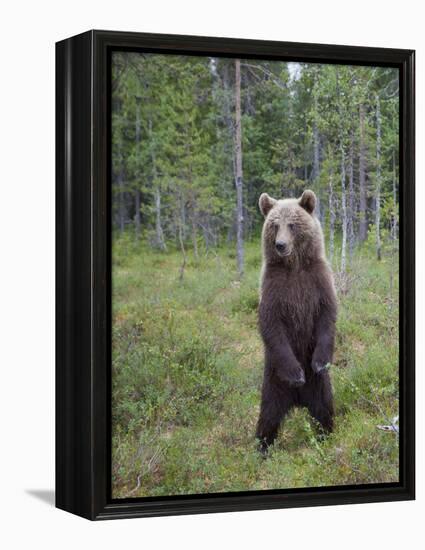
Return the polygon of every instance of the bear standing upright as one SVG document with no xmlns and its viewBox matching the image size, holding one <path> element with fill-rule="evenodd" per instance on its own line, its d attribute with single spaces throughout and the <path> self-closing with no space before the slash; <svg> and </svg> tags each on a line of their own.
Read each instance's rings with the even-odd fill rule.
<svg viewBox="0 0 425 550">
<path fill-rule="evenodd" d="M 262 234 L 262 247 L 263 259 L 259 311 L 259 327 L 264 344 L 265 360 L 261 407 L 256 434 L 260 441 L 260 451 L 264 454 L 275 439 L 280 425 L 287 413 L 295 406 L 307 407 L 310 413 L 320 424 L 324 432 L 332 432 L 334 411 L 332 388 L 328 370 L 333 354 L 337 305 L 332 273 L 325 256 L 323 236 L 319 220 L 314 215 L 316 196 L 311 190 L 305 190 L 299 199 L 275 200 L 265 193 L 260 196 L 259 207 L 265 219 Z"/>
</svg>

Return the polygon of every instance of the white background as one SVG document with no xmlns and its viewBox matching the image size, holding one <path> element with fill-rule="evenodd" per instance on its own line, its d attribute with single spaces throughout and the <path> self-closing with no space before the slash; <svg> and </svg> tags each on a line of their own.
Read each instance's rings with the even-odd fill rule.
<svg viewBox="0 0 425 550">
<path fill-rule="evenodd" d="M 419 547 L 424 536 L 424 377 L 422 367 L 424 313 L 424 214 L 418 216 L 417 300 L 418 310 L 417 411 L 418 481 L 416 502 L 377 504 L 102 522 L 92 523 L 57 510 L 52 506 L 54 477 L 54 42 L 89 29 L 124 30 L 404 48 L 417 49 L 417 205 L 422 205 L 424 168 L 424 33 L 419 1 L 312 0 L 284 1 L 258 0 L 164 1 L 95 0 L 15 1 L 1 5 L 0 120 L 1 143 L 0 196 L 0 393 L 0 545 L 4 548 L 95 548 L 276 548 L 284 547 L 337 549 Z"/>
</svg>

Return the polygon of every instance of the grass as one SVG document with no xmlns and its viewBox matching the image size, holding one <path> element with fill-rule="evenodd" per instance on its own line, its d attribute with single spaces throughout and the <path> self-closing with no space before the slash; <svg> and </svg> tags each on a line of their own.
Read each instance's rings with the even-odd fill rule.
<svg viewBox="0 0 425 550">
<path fill-rule="evenodd" d="M 285 423 L 267 460 L 261 459 L 256 451 L 254 433 L 258 414 L 262 376 L 262 347 L 256 323 L 260 261 L 259 241 L 246 244 L 246 271 L 242 283 L 236 280 L 234 250 L 226 247 L 204 255 L 198 261 L 189 253 L 183 281 L 178 281 L 182 255 L 177 251 L 155 252 L 122 236 L 114 241 L 113 264 L 112 482 L 113 498 L 152 496 L 390 482 L 398 481 L 398 439 L 395 434 L 378 430 L 376 425 L 385 424 L 398 413 L 398 318 L 397 285 L 390 286 L 392 263 L 388 250 L 380 263 L 375 260 L 372 247 L 367 243 L 356 253 L 346 278 L 340 281 L 338 326 L 334 364 L 331 369 L 336 405 L 335 432 L 323 441 L 318 441 L 312 422 L 304 410 L 295 410 Z"/>
</svg>

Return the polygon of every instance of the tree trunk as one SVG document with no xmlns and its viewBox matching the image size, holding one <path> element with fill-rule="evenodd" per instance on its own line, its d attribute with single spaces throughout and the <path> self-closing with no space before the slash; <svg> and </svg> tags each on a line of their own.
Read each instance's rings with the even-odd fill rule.
<svg viewBox="0 0 425 550">
<path fill-rule="evenodd" d="M 337 70 L 336 77 L 336 82 L 338 102 L 339 124 L 339 137 L 340 159 L 341 191 L 341 216 L 342 232 L 341 253 L 340 272 L 343 276 L 346 271 L 346 257 L 347 235 L 347 209 L 346 186 L 346 164 L 344 141 L 344 129 L 343 125 L 345 122 L 346 117 L 343 108 L 339 84 L 339 76 Z"/>
<path fill-rule="evenodd" d="M 392 186 L 393 184 L 392 192 L 393 204 L 391 220 L 391 238 L 392 244 L 391 251 L 390 286 L 390 310 L 393 306 L 393 300 L 394 278 L 395 274 L 396 254 L 397 226 L 397 204 L 396 181 L 396 170 L 395 151 L 393 150 L 392 158 L 393 170 L 393 179 Z"/>
<path fill-rule="evenodd" d="M 204 220 L 204 222 L 200 224 L 202 230 L 203 238 L 204 240 L 206 253 L 208 253 L 210 245 L 210 232 L 211 234 L 210 225 L 210 220 L 208 214 L 206 214 L 206 220 Z"/>
<path fill-rule="evenodd" d="M 141 221 L 140 213 L 141 201 L 141 197 L 140 190 L 136 188 L 135 195 L 135 230 L 136 240 L 139 240 L 140 235 Z"/>
<path fill-rule="evenodd" d="M 223 179 L 226 179 L 235 177 L 235 156 L 234 152 L 235 134 L 235 129 L 233 108 L 234 98 L 234 87 L 232 84 L 230 72 L 230 67 L 233 66 L 233 60 L 228 62 L 226 61 L 223 66 L 222 85 L 222 99 L 219 105 L 219 109 L 223 114 L 223 119 L 227 132 L 223 134 L 222 145 L 222 149 L 225 165 L 222 167 L 224 168 Z M 233 229 L 230 225 L 228 229 L 228 240 Z"/>
<path fill-rule="evenodd" d="M 313 127 L 313 175 L 312 179 L 315 184 L 319 178 L 320 172 L 320 140 L 318 128 L 316 120 L 314 120 Z M 317 100 L 314 102 L 317 103 Z"/>
<path fill-rule="evenodd" d="M 354 178 L 354 133 L 352 130 L 351 134 L 349 154 L 349 187 L 348 210 L 348 230 L 349 250 L 350 262 L 352 259 L 354 250 L 355 240 L 355 229 L 354 225 L 355 209 L 355 201 Z"/>
<path fill-rule="evenodd" d="M 181 191 L 180 211 L 181 225 L 182 237 L 185 242 L 186 238 L 186 202 Z"/>
<path fill-rule="evenodd" d="M 190 124 L 186 114 L 186 147 L 186 154 L 188 163 L 188 167 L 186 177 L 189 189 L 191 190 L 190 211 L 191 209 L 190 217 L 192 233 L 192 239 L 194 255 L 196 261 L 199 260 L 197 236 L 198 222 L 197 204 L 196 191 L 194 190 L 193 179 L 193 172 L 192 165 L 193 157 L 190 146 L 191 140 Z"/>
<path fill-rule="evenodd" d="M 341 259 L 340 270 L 343 275 L 346 270 L 346 256 L 347 234 L 347 212 L 346 189 L 346 185 L 345 156 L 345 152 L 343 142 L 341 137 L 340 145 L 341 161 L 341 205 L 342 213 L 341 211 L 342 219 L 342 232 L 341 255 Z"/>
<path fill-rule="evenodd" d="M 309 157 L 310 145 L 309 141 L 306 141 L 306 137 L 308 134 L 307 124 L 307 120 L 305 117 L 304 122 L 304 164 L 303 173 L 304 185 L 307 190 L 308 186 L 308 173 Z"/>
<path fill-rule="evenodd" d="M 124 231 L 125 227 L 125 216 L 126 212 L 125 205 L 124 179 L 124 163 L 122 151 L 122 144 L 120 139 L 118 146 L 119 150 L 119 161 L 120 165 L 118 175 L 119 200 L 119 226 L 121 235 Z"/>
<path fill-rule="evenodd" d="M 243 183 L 242 160 L 241 116 L 241 85 L 240 60 L 236 58 L 235 63 L 235 166 L 236 170 L 235 176 L 235 180 L 237 199 L 236 217 L 237 241 L 237 266 L 239 277 L 242 278 L 244 270 L 244 254 L 243 231 Z"/>
<path fill-rule="evenodd" d="M 314 189 L 317 197 L 316 211 L 316 215 L 321 221 L 321 211 L 320 196 L 319 192 L 318 185 L 320 174 L 320 137 L 317 122 L 318 102 L 316 94 L 314 100 L 314 111 L 313 134 L 313 175 L 312 180 Z"/>
<path fill-rule="evenodd" d="M 135 230 L 136 240 L 138 240 L 140 236 L 140 232 L 141 222 L 140 214 L 141 198 L 138 178 L 141 178 L 141 174 L 137 170 L 136 175 L 135 204 L 135 216 L 134 220 L 135 224 Z M 136 126 L 135 130 L 136 144 L 136 154 L 140 159 L 141 147 L 141 132 L 140 99 L 136 97 Z"/>
<path fill-rule="evenodd" d="M 162 227 L 161 216 L 161 195 L 159 185 L 155 189 L 155 210 L 156 218 L 155 216 L 156 239 L 156 243 L 159 249 L 163 251 L 166 250 L 166 246 Z"/>
<path fill-rule="evenodd" d="M 376 174 L 375 199 L 375 220 L 376 242 L 376 249 L 377 259 L 381 261 L 381 243 L 380 228 L 381 204 L 380 206 L 381 198 L 381 123 L 380 102 L 379 95 L 376 95 L 376 163 L 377 161 Z"/>
<path fill-rule="evenodd" d="M 181 216 L 178 225 L 178 233 L 179 243 L 182 255 L 182 263 L 179 270 L 179 279 L 181 283 L 183 281 L 184 273 L 187 261 L 187 257 L 185 248 L 184 244 L 183 225 L 184 221 Z M 181 208 L 184 203 L 182 195 L 180 193 L 180 204 Z M 179 209 L 182 213 L 183 208 Z"/>
<path fill-rule="evenodd" d="M 328 190 L 329 200 L 329 225 L 330 223 L 329 230 L 329 260 L 332 265 L 334 253 L 334 244 L 335 222 L 335 208 L 334 201 L 333 178 L 333 172 L 331 167 L 329 174 Z"/>
<path fill-rule="evenodd" d="M 157 180 L 157 175 L 156 156 L 153 144 L 152 135 L 152 121 L 153 120 L 149 119 L 149 125 L 150 153 L 152 165 L 152 174 L 154 190 L 155 210 L 155 223 L 156 245 L 162 251 L 166 250 L 166 246 L 162 227 L 161 210 L 161 191 L 160 186 Z"/>
<path fill-rule="evenodd" d="M 197 260 L 199 259 L 198 248 L 198 234 L 197 236 L 198 221 L 197 208 L 196 201 L 194 201 L 192 205 L 192 214 L 191 218 L 192 228 L 192 239 L 195 259 Z"/>
<path fill-rule="evenodd" d="M 367 237 L 367 201 L 366 178 L 366 156 L 365 133 L 365 111 L 364 106 L 362 103 L 359 108 L 360 126 L 359 160 L 359 239 L 362 243 Z"/>
<path fill-rule="evenodd" d="M 392 160 L 393 162 L 393 187 L 392 191 L 393 199 L 393 217 L 392 230 L 393 242 L 397 239 L 398 230 L 397 223 L 398 214 L 397 201 L 397 189 L 396 191 L 397 185 L 396 164 L 395 151 L 393 150 Z"/>
</svg>

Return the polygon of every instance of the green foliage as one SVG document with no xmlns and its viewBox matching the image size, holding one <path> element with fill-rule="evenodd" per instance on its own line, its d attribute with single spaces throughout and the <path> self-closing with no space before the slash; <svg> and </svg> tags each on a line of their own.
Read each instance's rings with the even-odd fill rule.
<svg viewBox="0 0 425 550">
<path fill-rule="evenodd" d="M 262 460 L 256 451 L 255 424 L 258 417 L 263 364 L 261 343 L 256 324 L 260 249 L 258 239 L 246 244 L 246 275 L 243 281 L 237 281 L 231 249 L 222 246 L 214 255 L 201 255 L 198 261 L 189 253 L 184 281 L 179 281 L 180 254 L 176 251 L 155 252 L 145 245 L 134 246 L 126 235 L 113 242 L 113 369 L 112 384 L 113 442 L 112 451 L 113 493 L 115 497 L 144 496 L 385 482 L 398 480 L 398 440 L 394 434 L 380 431 L 375 427 L 398 415 L 398 314 L 397 261 L 393 262 L 391 248 L 385 249 L 382 262 L 376 261 L 373 248 L 366 243 L 357 252 L 339 298 L 336 352 L 331 370 L 337 410 L 335 432 L 324 440 L 318 439 L 316 427 L 304 410 L 296 410 L 287 420 L 267 460 Z"/>
<path fill-rule="evenodd" d="M 298 196 L 307 186 L 315 191 L 319 199 L 318 215 L 330 234 L 348 225 L 355 244 L 364 239 L 359 220 L 365 218 L 367 226 L 375 223 L 374 214 L 381 207 L 379 231 L 391 230 L 397 215 L 398 177 L 398 72 L 390 68 L 325 65 L 241 60 L 244 237 L 249 239 L 258 234 L 261 223 L 257 205 L 259 195 L 265 191 L 277 197 Z M 192 247 L 197 257 L 201 248 L 212 249 L 235 240 L 235 86 L 234 59 L 114 52 L 112 67 L 112 156 L 113 228 L 122 234 L 127 226 L 134 226 L 137 234 L 153 247 L 163 249 L 167 246 Z M 377 97 L 380 104 L 380 151 L 378 156 L 378 140 Z M 330 232 L 331 214 L 336 217 Z M 360 156 L 362 160 L 363 179 L 360 173 Z M 340 177 L 343 166 L 347 177 Z M 379 189 L 380 201 L 374 201 Z"/>
</svg>

